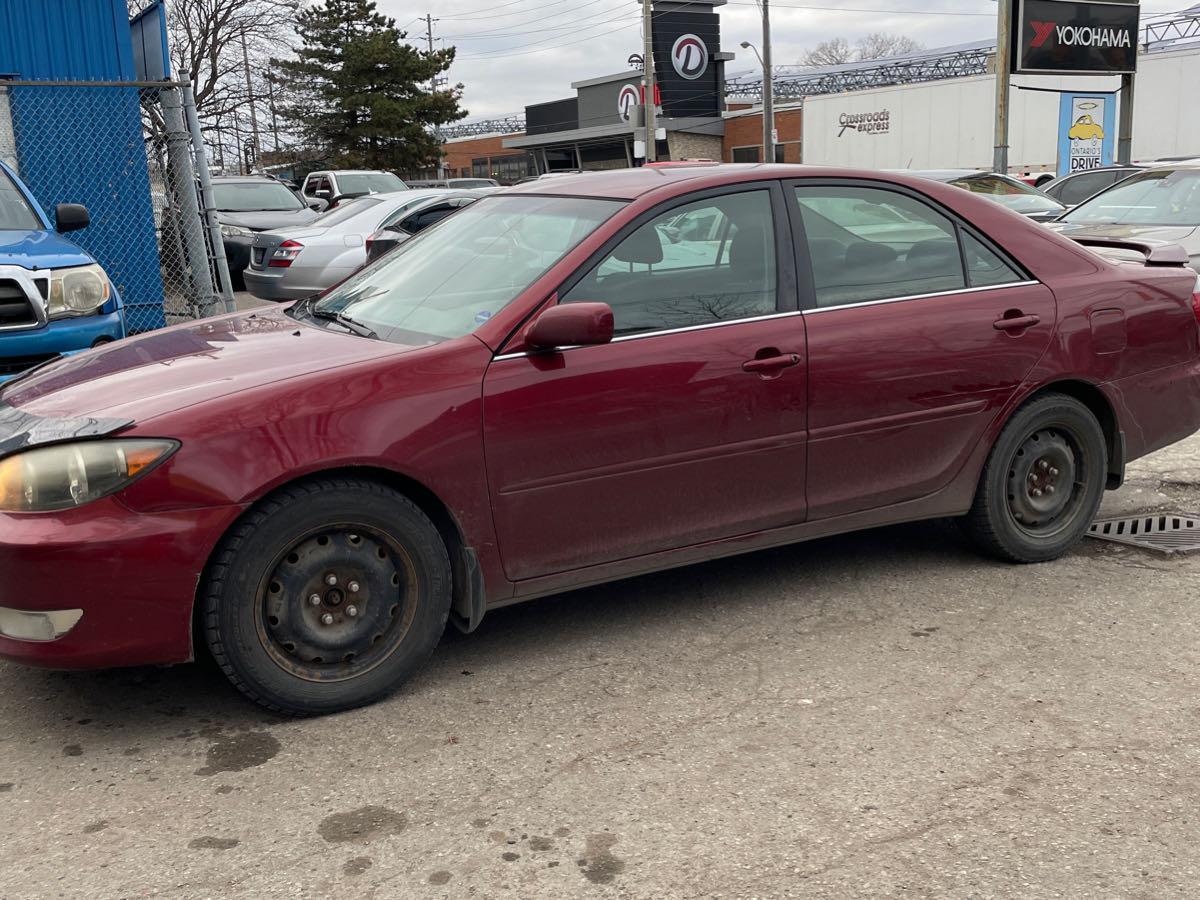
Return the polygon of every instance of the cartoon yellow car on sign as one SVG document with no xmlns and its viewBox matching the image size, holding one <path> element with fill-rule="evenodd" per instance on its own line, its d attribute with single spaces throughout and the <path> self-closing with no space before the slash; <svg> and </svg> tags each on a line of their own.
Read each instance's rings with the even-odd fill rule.
<svg viewBox="0 0 1200 900">
<path fill-rule="evenodd" d="M 1071 140 L 1104 139 L 1103 127 L 1096 123 L 1090 115 L 1085 114 L 1080 116 L 1069 130 L 1068 135 Z"/>
</svg>

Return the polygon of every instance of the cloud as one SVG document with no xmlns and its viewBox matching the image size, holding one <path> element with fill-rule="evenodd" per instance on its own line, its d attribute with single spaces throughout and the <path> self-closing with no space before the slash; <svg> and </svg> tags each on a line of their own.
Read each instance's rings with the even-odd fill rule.
<svg viewBox="0 0 1200 900">
<path fill-rule="evenodd" d="M 573 96 L 570 82 L 626 70 L 629 54 L 641 52 L 640 4 L 630 0 L 503 0 L 488 7 L 479 0 L 430 0 L 421 8 L 434 16 L 434 37 L 457 47 L 458 59 L 449 72 L 450 81 L 464 84 L 464 104 L 472 118 L 522 112 L 525 105 Z M 852 42 L 868 33 L 880 31 L 906 35 L 932 48 L 988 38 L 996 35 L 995 4 L 982 0 L 927 0 L 919 5 L 920 14 L 898 12 L 911 0 L 780 0 L 784 3 L 832 6 L 838 10 L 806 10 L 772 6 L 772 45 L 775 65 L 795 64 L 806 49 L 827 38 L 844 37 Z M 761 18 L 751 0 L 734 0 L 721 8 L 722 49 L 738 54 L 726 67 L 730 73 L 758 68 L 752 51 L 739 48 L 743 41 L 761 42 Z M 377 0 L 380 11 L 395 18 L 409 33 L 410 40 L 424 47 L 426 23 L 412 18 L 413 5 L 396 0 Z M 1179 0 L 1143 0 L 1143 17 L 1180 8 Z M 857 12 L 852 9 L 897 9 L 898 13 Z M 970 17 L 963 12 L 984 13 Z"/>
</svg>

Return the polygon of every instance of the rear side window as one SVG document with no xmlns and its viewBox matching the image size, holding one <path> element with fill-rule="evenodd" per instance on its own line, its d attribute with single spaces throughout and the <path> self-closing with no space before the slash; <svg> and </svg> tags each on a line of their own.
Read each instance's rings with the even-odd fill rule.
<svg viewBox="0 0 1200 900">
<path fill-rule="evenodd" d="M 1065 179 L 1057 191 L 1046 191 L 1067 206 L 1075 206 L 1114 183 L 1115 176 L 1112 171 L 1101 170 L 1096 172 L 1081 174 L 1073 178 Z"/>
<path fill-rule="evenodd" d="M 768 190 L 753 190 L 701 200 L 670 210 L 636 229 L 566 294 L 562 302 L 606 302 L 614 311 L 616 334 L 630 334 L 703 325 L 776 313 L 776 255 L 771 197 Z"/>
<path fill-rule="evenodd" d="M 817 306 L 827 307 L 965 289 L 966 281 L 954 223 L 949 218 L 908 195 L 878 189 L 847 186 L 796 187 L 796 195 L 809 246 Z"/>
<path fill-rule="evenodd" d="M 979 240 L 965 230 L 961 232 L 962 245 L 966 262 L 968 279 L 971 287 L 983 287 L 1020 282 L 1025 279 L 1012 266 Z"/>
</svg>

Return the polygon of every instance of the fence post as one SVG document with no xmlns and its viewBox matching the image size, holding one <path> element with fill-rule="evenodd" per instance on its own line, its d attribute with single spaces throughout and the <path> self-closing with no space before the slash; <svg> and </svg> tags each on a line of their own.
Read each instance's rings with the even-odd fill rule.
<svg viewBox="0 0 1200 900">
<path fill-rule="evenodd" d="M 199 182 L 201 200 L 219 286 L 219 292 L 227 312 L 235 312 L 237 308 L 232 289 L 232 282 L 216 212 L 212 184 L 192 87 L 189 83 L 183 87 L 184 107 L 192 141 L 195 164 Z"/>
<path fill-rule="evenodd" d="M 168 163 L 180 214 L 179 225 L 186 256 L 186 261 L 193 291 L 192 301 L 202 316 L 211 314 L 216 299 L 209 262 L 209 254 L 200 217 L 193 164 L 189 150 L 192 139 L 185 124 L 179 89 L 172 87 L 161 90 L 160 99 L 166 131 Z"/>
</svg>

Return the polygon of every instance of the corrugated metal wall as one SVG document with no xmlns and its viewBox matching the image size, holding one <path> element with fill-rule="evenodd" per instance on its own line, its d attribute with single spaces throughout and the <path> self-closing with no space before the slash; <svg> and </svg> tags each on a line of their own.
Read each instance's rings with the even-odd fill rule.
<svg viewBox="0 0 1200 900">
<path fill-rule="evenodd" d="M 131 326 L 139 330 L 163 325 L 163 286 L 137 89 L 129 87 L 16 87 L 9 88 L 16 169 L 49 214 L 59 202 L 84 203 L 92 214 L 92 226 L 68 236 L 102 263 L 125 301 Z M 0 0 L 0 73 L 23 80 L 126 81 L 135 79 L 132 44 L 125 0 Z"/>
</svg>

